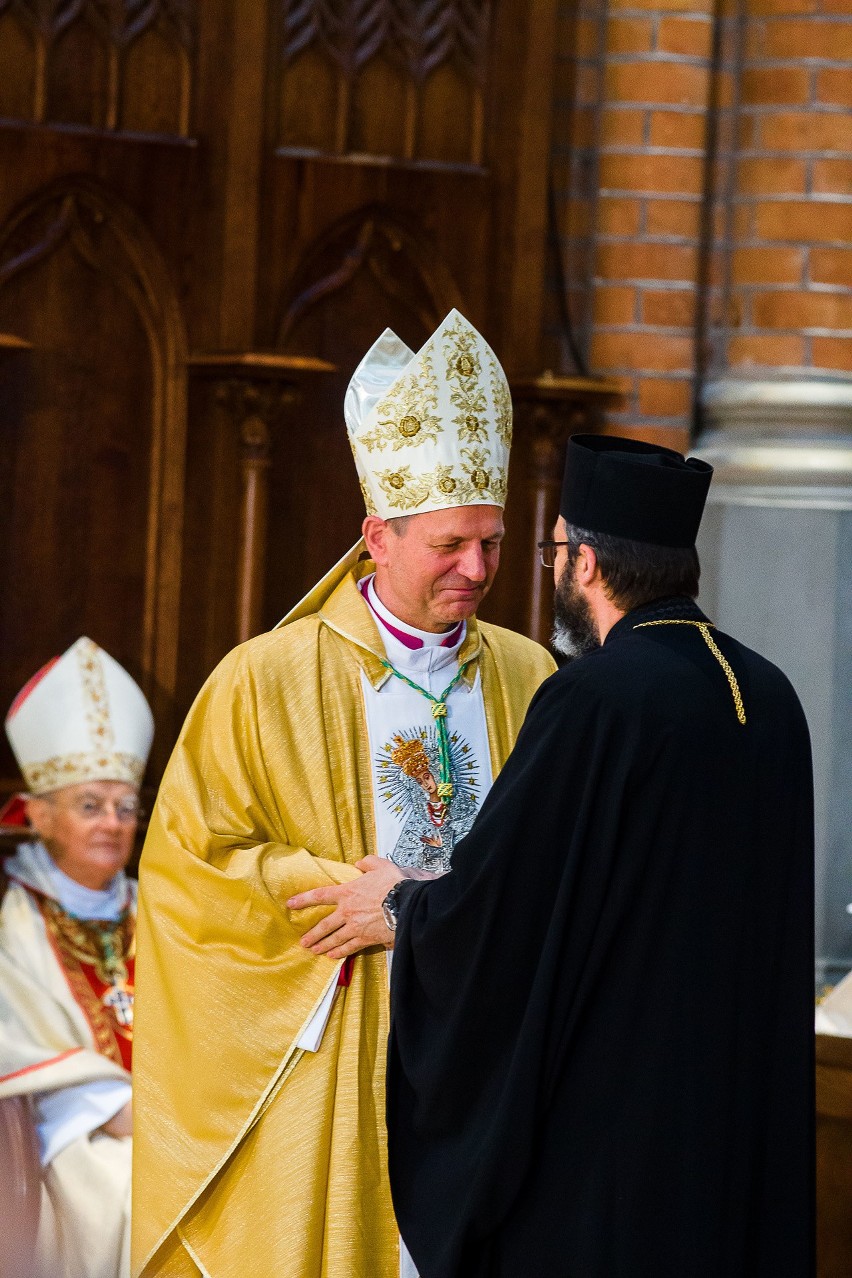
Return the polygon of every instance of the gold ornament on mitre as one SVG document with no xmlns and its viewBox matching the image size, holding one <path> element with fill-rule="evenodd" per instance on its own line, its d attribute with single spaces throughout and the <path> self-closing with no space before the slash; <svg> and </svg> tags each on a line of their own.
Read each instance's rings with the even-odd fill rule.
<svg viewBox="0 0 852 1278">
<path fill-rule="evenodd" d="M 368 513 L 387 518 L 468 505 L 505 505 L 513 407 L 504 371 L 488 343 L 458 311 L 453 309 L 416 355 L 388 328 L 365 355 L 352 377 L 345 397 L 344 416 Z"/>
</svg>

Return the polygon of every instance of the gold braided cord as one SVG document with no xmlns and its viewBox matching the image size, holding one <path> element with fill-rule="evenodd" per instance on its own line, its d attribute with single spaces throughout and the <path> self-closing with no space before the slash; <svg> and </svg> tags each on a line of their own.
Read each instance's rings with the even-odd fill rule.
<svg viewBox="0 0 852 1278">
<path fill-rule="evenodd" d="M 742 698 L 735 674 L 727 660 L 710 634 L 711 623 L 688 619 L 680 619 L 670 618 L 638 623 L 633 629 L 653 626 L 682 624 L 697 627 L 709 649 L 720 665 L 726 675 L 733 697 L 738 720 L 741 725 L 745 725 L 746 719 Z"/>
</svg>

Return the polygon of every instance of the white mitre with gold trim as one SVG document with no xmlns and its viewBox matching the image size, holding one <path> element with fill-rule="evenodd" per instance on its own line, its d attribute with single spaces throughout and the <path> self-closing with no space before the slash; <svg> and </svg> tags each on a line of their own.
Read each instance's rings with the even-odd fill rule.
<svg viewBox="0 0 852 1278">
<path fill-rule="evenodd" d="M 416 355 L 388 328 L 366 353 L 351 379 L 344 402 L 344 416 L 368 513 L 387 519 L 409 514 L 477 504 L 505 505 L 512 426 L 511 396 L 505 374 L 492 349 L 475 328 L 454 308 Z"/>
<path fill-rule="evenodd" d="M 140 785 L 154 733 L 153 716 L 144 694 L 124 668 L 91 640 L 82 636 L 62 656 L 55 658 L 39 670 L 15 698 L 5 722 L 6 733 L 30 793 L 36 795 L 90 780 L 114 780 Z"/>
</svg>

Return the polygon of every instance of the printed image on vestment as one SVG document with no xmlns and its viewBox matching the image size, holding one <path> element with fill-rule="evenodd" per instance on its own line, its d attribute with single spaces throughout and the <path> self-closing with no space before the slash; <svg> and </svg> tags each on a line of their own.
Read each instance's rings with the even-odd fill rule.
<svg viewBox="0 0 852 1278">
<path fill-rule="evenodd" d="M 380 750 L 377 759 L 380 799 L 403 824 L 390 859 L 401 867 L 413 867 L 438 872 L 449 870 L 453 848 L 470 830 L 479 806 L 479 765 L 469 744 L 455 733 L 449 736 L 452 795 L 446 799 L 439 794 L 440 770 L 440 751 L 437 731 L 434 727 L 398 733 Z"/>
</svg>

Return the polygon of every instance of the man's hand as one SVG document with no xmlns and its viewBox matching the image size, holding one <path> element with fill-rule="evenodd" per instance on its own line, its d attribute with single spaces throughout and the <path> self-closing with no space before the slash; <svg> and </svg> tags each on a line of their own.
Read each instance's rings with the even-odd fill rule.
<svg viewBox="0 0 852 1278">
<path fill-rule="evenodd" d="M 119 1112 L 98 1129 L 115 1138 L 132 1137 L 132 1101 L 128 1101 Z"/>
<path fill-rule="evenodd" d="M 399 868 L 387 860 L 370 855 L 356 863 L 363 876 L 341 885 L 313 889 L 290 898 L 286 904 L 291 911 L 318 905 L 332 905 L 337 907 L 303 937 L 300 944 L 318 955 L 324 955 L 333 960 L 347 957 L 363 949 L 378 945 L 388 949 L 393 947 L 393 934 L 385 922 L 381 905 L 392 885 L 404 877 Z"/>
</svg>

